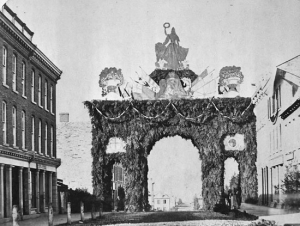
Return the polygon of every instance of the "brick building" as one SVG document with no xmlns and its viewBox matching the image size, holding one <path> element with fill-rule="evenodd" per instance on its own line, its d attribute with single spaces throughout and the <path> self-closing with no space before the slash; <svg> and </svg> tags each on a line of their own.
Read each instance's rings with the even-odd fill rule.
<svg viewBox="0 0 300 226">
<path fill-rule="evenodd" d="M 1 106 L 0 110 L 2 123 L 0 133 L 0 222 L 11 216 L 12 205 L 18 205 L 22 214 L 27 215 L 46 212 L 49 203 L 53 204 L 54 211 L 58 211 L 57 192 L 57 168 L 61 163 L 60 159 L 56 159 L 56 118 L 55 114 L 56 104 L 56 85 L 62 72 L 42 53 L 32 41 L 33 32 L 28 28 L 8 6 L 4 5 L 0 14 L 0 43 L 1 49 L 0 60 L 1 64 L 0 77 L 0 98 Z"/>
</svg>

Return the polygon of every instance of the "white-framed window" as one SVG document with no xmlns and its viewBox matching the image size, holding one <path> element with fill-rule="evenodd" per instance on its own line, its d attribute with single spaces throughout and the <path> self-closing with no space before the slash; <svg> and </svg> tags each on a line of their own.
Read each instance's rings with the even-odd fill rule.
<svg viewBox="0 0 300 226">
<path fill-rule="evenodd" d="M 12 123 L 13 135 L 12 133 L 13 137 L 13 146 L 16 146 L 16 139 L 17 141 L 16 136 L 17 135 L 16 132 L 17 120 L 15 119 L 17 119 L 16 115 L 17 115 L 16 109 L 14 106 L 12 109 Z"/>
<path fill-rule="evenodd" d="M 54 126 L 51 126 L 50 133 L 50 157 L 53 157 L 53 137 L 54 131 L 52 130 L 54 130 L 53 127 Z"/>
<path fill-rule="evenodd" d="M 26 128 L 26 116 L 25 111 L 22 111 L 21 116 L 22 123 L 21 127 L 22 131 L 22 149 L 25 149 L 25 146 L 26 142 L 25 144 L 26 140 L 25 138 Z"/>
<path fill-rule="evenodd" d="M 7 106 L 6 102 L 3 101 L 2 104 L 2 128 L 3 140 L 3 144 L 7 144 L 7 116 L 6 118 L 7 114 Z"/>
<path fill-rule="evenodd" d="M 3 84 L 5 84 L 6 86 L 7 82 L 7 50 L 5 46 L 3 46 L 3 51 L 2 66 L 2 80 Z"/>
<path fill-rule="evenodd" d="M 31 121 L 31 150 L 34 151 L 35 151 L 35 118 L 36 117 L 32 116 Z"/>
<path fill-rule="evenodd" d="M 15 92 L 17 88 L 17 84 L 16 86 L 17 83 L 16 78 L 17 80 L 16 76 L 17 68 L 17 57 L 14 53 L 12 59 L 12 88 Z"/>
<path fill-rule="evenodd" d="M 50 112 L 53 113 L 53 85 L 51 85 L 50 90 Z"/>
<path fill-rule="evenodd" d="M 21 80 L 22 86 L 22 96 L 26 96 L 26 66 L 24 62 L 22 62 L 22 75 L 21 73 L 22 82 Z"/>
<path fill-rule="evenodd" d="M 35 72 L 36 71 L 32 70 L 31 75 L 31 99 L 34 103 L 35 101 L 35 95 L 34 97 L 35 93 Z"/>
<path fill-rule="evenodd" d="M 45 123 L 45 127 L 44 131 L 45 131 L 44 139 L 45 143 L 45 147 L 44 151 L 45 155 L 48 155 L 48 125 L 49 124 Z"/>
<path fill-rule="evenodd" d="M 46 79 L 45 83 L 44 92 L 44 104 L 46 111 L 48 108 L 48 82 Z"/>
<path fill-rule="evenodd" d="M 157 204 L 160 204 L 160 200 L 157 200 Z"/>
<path fill-rule="evenodd" d="M 166 200 L 163 200 L 163 204 L 166 204 Z"/>
<path fill-rule="evenodd" d="M 41 88 L 42 84 L 41 86 L 41 79 L 42 81 L 41 75 L 39 75 L 38 82 L 38 102 L 39 106 L 42 106 L 42 99 L 41 90 L 42 86 Z"/>
<path fill-rule="evenodd" d="M 39 124 L 38 127 L 39 125 L 38 129 L 39 133 L 38 134 L 38 153 L 42 153 L 42 124 L 41 120 L 39 120 Z"/>
</svg>

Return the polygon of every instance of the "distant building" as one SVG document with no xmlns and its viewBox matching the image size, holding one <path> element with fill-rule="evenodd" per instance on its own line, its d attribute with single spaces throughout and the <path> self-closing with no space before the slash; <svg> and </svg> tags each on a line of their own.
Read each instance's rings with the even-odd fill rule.
<svg viewBox="0 0 300 226">
<path fill-rule="evenodd" d="M 62 162 L 57 158 L 56 145 L 56 85 L 62 73 L 32 42 L 33 33 L 7 5 L 4 5 L 0 14 L 0 42 L 1 50 L 0 59 L 1 63 L 0 78 L 0 96 L 1 108 L 0 108 L 2 124 L 0 132 L 0 223 L 3 218 L 10 218 L 13 205 L 18 205 L 22 214 L 28 215 L 38 213 L 47 212 L 48 205 L 52 203 L 55 212 L 58 212 L 57 177 L 57 168 Z"/>
<path fill-rule="evenodd" d="M 124 170 L 121 164 L 117 163 L 115 163 L 112 168 L 112 202 L 113 209 L 117 210 L 118 206 L 118 203 L 121 201 L 125 201 L 123 200 L 119 200 L 119 195 L 120 197 L 119 191 L 119 187 L 122 187 L 124 190 L 125 180 L 125 175 Z"/>
<path fill-rule="evenodd" d="M 275 75 L 268 79 L 264 79 L 258 87 L 252 99 L 255 105 L 255 110 L 257 117 L 257 123 L 256 127 L 257 133 L 257 151 L 258 153 L 257 160 L 259 201 L 261 204 L 281 207 L 285 197 L 281 189 L 286 171 L 292 169 L 299 169 L 300 159 L 300 88 L 300 55 L 277 66 Z"/>
<path fill-rule="evenodd" d="M 92 132 L 91 124 L 89 121 L 85 122 L 75 122 L 69 121 L 69 113 L 60 113 L 60 117 L 59 121 L 57 125 L 57 146 L 58 154 L 61 159 L 61 165 L 58 170 L 59 176 L 69 187 L 73 189 L 80 188 L 86 188 L 91 194 L 93 190 L 92 183 L 92 161 L 91 152 L 92 144 L 91 146 Z"/>
<path fill-rule="evenodd" d="M 165 194 L 159 194 L 161 193 L 154 195 L 154 210 L 159 211 L 157 210 L 165 211 L 169 211 L 173 208 L 175 207 L 175 198 L 173 197 L 169 197 L 169 196 Z"/>
</svg>

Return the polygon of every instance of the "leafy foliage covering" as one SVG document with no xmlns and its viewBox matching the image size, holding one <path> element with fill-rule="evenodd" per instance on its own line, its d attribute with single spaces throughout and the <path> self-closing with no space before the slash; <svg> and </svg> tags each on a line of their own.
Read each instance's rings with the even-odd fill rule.
<svg viewBox="0 0 300 226">
<path fill-rule="evenodd" d="M 93 195 L 88 192 L 87 189 L 78 189 L 78 188 L 74 190 L 70 189 L 69 189 L 68 193 L 69 191 L 68 201 L 72 202 L 71 203 L 71 209 L 73 213 L 79 213 L 80 211 L 80 202 L 83 202 L 84 204 L 84 211 L 86 212 L 90 212 L 92 209 L 92 204 L 94 204 L 96 209 L 97 209 L 100 207 L 100 203 L 96 196 Z"/>
<path fill-rule="evenodd" d="M 92 149 L 93 165 L 92 170 L 94 194 L 102 200 L 111 195 L 111 167 L 114 162 L 120 162 L 125 169 L 126 176 L 125 193 L 126 209 L 133 211 L 147 210 L 149 206 L 147 181 L 148 169 L 147 157 L 155 143 L 165 137 L 178 135 L 186 139 L 190 139 L 195 147 L 199 149 L 199 157 L 202 161 L 202 193 L 205 209 L 212 209 L 216 203 L 222 202 L 222 195 L 224 188 L 224 161 L 231 156 L 238 162 L 241 176 L 241 184 L 243 200 L 250 197 L 257 200 L 256 155 L 255 117 L 250 98 L 223 98 L 219 99 L 171 100 L 163 100 L 155 101 L 151 100 L 139 101 L 87 101 L 83 103 L 88 107 L 92 124 Z M 223 141 L 226 136 L 237 133 L 244 134 L 246 146 L 245 151 L 225 151 Z M 106 148 L 111 137 L 119 137 L 126 142 L 126 153 L 106 154 Z"/>
</svg>

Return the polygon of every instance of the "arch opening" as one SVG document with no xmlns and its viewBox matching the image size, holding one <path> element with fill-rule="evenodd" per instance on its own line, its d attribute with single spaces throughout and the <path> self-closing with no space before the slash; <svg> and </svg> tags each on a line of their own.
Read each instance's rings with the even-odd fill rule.
<svg viewBox="0 0 300 226">
<path fill-rule="evenodd" d="M 201 160 L 199 154 L 199 150 L 193 145 L 191 140 L 187 140 L 177 135 L 175 136 L 162 138 L 155 143 L 150 152 L 147 159 L 148 163 L 148 193 L 149 197 L 148 200 L 152 210 L 172 211 L 173 210 L 198 210 L 203 206 L 202 201 L 202 177 Z"/>
<path fill-rule="evenodd" d="M 224 188 L 225 204 L 230 207 L 229 208 L 233 209 L 235 208 L 236 209 L 240 207 L 241 203 L 241 176 L 239 168 L 239 163 L 232 157 L 228 157 L 224 162 Z"/>
</svg>

